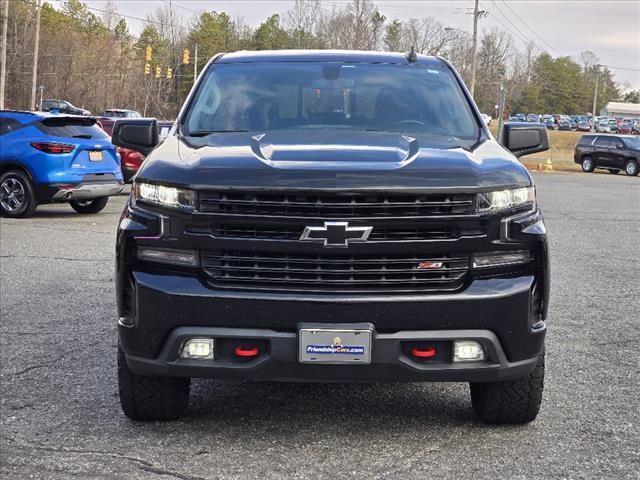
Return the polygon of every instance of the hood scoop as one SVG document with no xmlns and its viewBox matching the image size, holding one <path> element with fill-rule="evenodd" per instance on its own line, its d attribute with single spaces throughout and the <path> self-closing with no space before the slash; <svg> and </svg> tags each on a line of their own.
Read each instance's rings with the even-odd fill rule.
<svg viewBox="0 0 640 480">
<path fill-rule="evenodd" d="M 385 132 L 368 132 L 358 131 L 332 132 L 313 130 L 315 131 L 298 131 L 274 132 L 251 136 L 251 148 L 256 157 L 266 164 L 274 168 L 291 169 L 320 169 L 343 170 L 361 169 L 392 170 L 402 168 L 415 159 L 419 148 L 415 138 L 397 133 Z"/>
</svg>

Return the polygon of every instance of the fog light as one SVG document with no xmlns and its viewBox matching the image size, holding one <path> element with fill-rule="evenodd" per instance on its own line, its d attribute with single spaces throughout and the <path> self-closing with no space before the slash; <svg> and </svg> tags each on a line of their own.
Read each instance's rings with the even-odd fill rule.
<svg viewBox="0 0 640 480">
<path fill-rule="evenodd" d="M 493 252 L 474 256 L 473 267 L 478 268 L 498 267 L 518 264 L 522 264 L 530 262 L 532 257 L 529 251 L 512 251 L 510 252 Z"/>
<path fill-rule="evenodd" d="M 189 250 L 183 250 L 164 248 L 160 248 L 138 247 L 137 252 L 138 259 L 146 261 L 192 267 L 196 267 L 198 264 L 198 257 L 197 252 Z"/>
<path fill-rule="evenodd" d="M 181 349 L 180 357 L 186 359 L 214 359 L 214 340 L 210 338 L 190 338 L 185 341 Z"/>
<path fill-rule="evenodd" d="M 480 361 L 485 359 L 485 356 L 483 348 L 479 342 L 468 340 L 454 341 L 454 355 L 453 360 L 454 362 L 475 361 Z"/>
</svg>

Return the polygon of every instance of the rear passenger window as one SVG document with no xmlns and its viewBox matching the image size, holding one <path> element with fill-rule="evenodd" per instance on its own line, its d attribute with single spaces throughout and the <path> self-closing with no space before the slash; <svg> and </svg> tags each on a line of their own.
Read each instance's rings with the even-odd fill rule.
<svg viewBox="0 0 640 480">
<path fill-rule="evenodd" d="M 595 142 L 594 145 L 600 147 L 608 147 L 612 146 L 612 143 L 610 139 L 606 137 L 598 137 Z"/>
<path fill-rule="evenodd" d="M 18 129 L 23 125 L 16 120 L 11 118 L 0 118 L 0 135 L 5 135 L 3 134 L 9 133 Z"/>
<path fill-rule="evenodd" d="M 44 133 L 51 136 L 73 138 L 100 139 L 108 138 L 108 135 L 96 123 L 94 119 L 90 118 L 86 119 L 78 118 L 62 118 L 49 118 L 44 120 L 38 124 L 38 128 Z"/>
</svg>

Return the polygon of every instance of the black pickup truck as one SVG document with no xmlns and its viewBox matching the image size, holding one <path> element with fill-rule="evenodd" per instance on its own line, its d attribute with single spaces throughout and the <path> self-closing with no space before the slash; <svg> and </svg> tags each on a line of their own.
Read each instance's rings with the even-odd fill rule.
<svg viewBox="0 0 640 480">
<path fill-rule="evenodd" d="M 474 410 L 486 422 L 521 423 L 532 421 L 539 411 L 543 388 L 545 335 L 550 286 L 546 233 L 531 177 L 516 157 L 549 148 L 545 125 L 526 123 L 506 124 L 498 144 L 489 132 L 460 77 L 444 59 L 413 54 L 327 51 L 272 51 L 215 55 L 202 73 L 167 138 L 158 146 L 158 123 L 152 119 L 120 119 L 113 129 L 113 143 L 148 155 L 135 180 L 118 228 L 116 270 L 119 342 L 118 355 L 120 400 L 125 414 L 133 419 L 175 419 L 187 409 L 191 378 L 342 382 L 469 381 Z"/>
</svg>

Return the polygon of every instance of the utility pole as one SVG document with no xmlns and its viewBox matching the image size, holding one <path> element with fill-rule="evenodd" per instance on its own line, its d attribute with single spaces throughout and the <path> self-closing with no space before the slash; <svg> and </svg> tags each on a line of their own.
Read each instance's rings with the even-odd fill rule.
<svg viewBox="0 0 640 480">
<path fill-rule="evenodd" d="M 596 109 L 598 90 L 599 76 L 601 64 L 594 64 L 595 72 L 595 85 L 593 103 L 592 114 L 591 131 L 595 133 L 596 125 Z"/>
<path fill-rule="evenodd" d="M 6 72 L 7 35 L 8 27 L 8 14 L 9 0 L 4 0 L 3 7 L 3 21 L 2 42 L 0 74 L 0 109 L 5 109 L 5 94 Z"/>
<path fill-rule="evenodd" d="M 31 98 L 30 109 L 33 111 L 36 107 L 36 88 L 37 80 L 38 58 L 39 53 L 40 33 L 41 2 L 42 1 L 38 0 L 36 16 L 36 27 L 33 59 L 32 82 Z"/>
<path fill-rule="evenodd" d="M 472 69 L 470 87 L 470 91 L 472 98 L 474 95 L 476 79 L 477 59 L 478 42 L 477 39 L 478 34 L 477 29 L 478 20 L 489 13 L 483 10 L 479 10 L 479 0 L 475 0 L 473 15 L 473 26 L 472 49 Z"/>
</svg>

